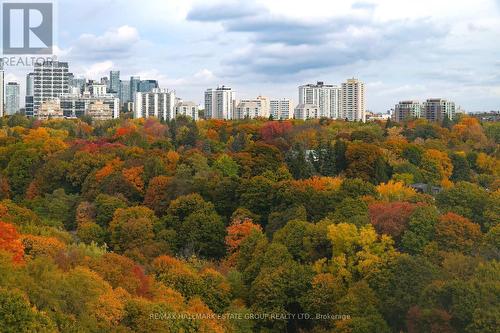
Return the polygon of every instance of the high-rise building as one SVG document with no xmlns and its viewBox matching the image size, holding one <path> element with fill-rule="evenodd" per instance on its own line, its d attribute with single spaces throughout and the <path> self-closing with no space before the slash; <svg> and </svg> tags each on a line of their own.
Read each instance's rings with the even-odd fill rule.
<svg viewBox="0 0 500 333">
<path fill-rule="evenodd" d="M 134 118 L 144 118 L 155 117 L 164 120 L 171 120 L 176 117 L 175 112 L 176 100 L 175 91 L 169 91 L 169 90 L 157 88 L 150 92 L 137 92 L 135 100 L 136 100 L 134 107 L 135 109 Z"/>
<path fill-rule="evenodd" d="M 130 97 L 131 101 L 135 103 L 136 95 L 137 92 L 139 92 L 140 80 L 141 82 L 140 77 L 136 76 L 132 76 L 130 79 Z"/>
<path fill-rule="evenodd" d="M 69 85 L 68 78 L 69 80 L 68 63 L 66 62 L 52 61 L 46 61 L 42 63 L 36 63 L 34 67 L 34 106 L 33 115 L 36 115 L 42 102 L 51 99 L 58 98 L 63 94 L 67 94 L 69 91 Z"/>
<path fill-rule="evenodd" d="M 80 93 L 83 93 L 85 89 L 87 82 L 85 78 L 77 78 L 73 76 L 74 77 L 70 77 L 69 82 L 68 80 L 70 89 L 72 88 L 76 88 Z"/>
<path fill-rule="evenodd" d="M 419 118 L 421 117 L 422 109 L 422 104 L 417 101 L 400 101 L 395 107 L 394 112 L 392 117 L 394 121 L 399 122 L 412 119 Z"/>
<path fill-rule="evenodd" d="M 451 120 L 455 119 L 456 107 L 454 102 L 443 99 L 429 99 L 424 103 L 423 110 L 424 110 L 423 115 L 428 121 L 438 122 L 442 122 L 446 116 Z"/>
<path fill-rule="evenodd" d="M 270 100 L 266 97 L 260 96 L 255 99 L 251 100 L 241 100 L 235 109 L 234 115 L 234 119 L 244 119 L 265 118 L 269 118 L 270 114 Z"/>
<path fill-rule="evenodd" d="M 287 99 L 282 99 L 278 100 L 271 100 L 270 103 L 270 114 L 273 118 L 275 120 L 282 120 L 289 119 L 293 118 L 293 103 L 291 100 Z"/>
<path fill-rule="evenodd" d="M 29 73 L 26 77 L 26 84 L 25 105 L 25 115 L 30 117 L 33 116 L 33 106 L 34 86 L 35 74 L 33 73 Z"/>
<path fill-rule="evenodd" d="M 341 103 L 341 91 L 340 87 L 333 85 L 325 85 L 324 82 L 317 82 L 317 84 L 312 84 L 304 85 L 299 87 L 299 104 L 317 105 L 319 110 L 317 118 L 321 118 L 323 117 L 336 119 L 340 117 Z"/>
<path fill-rule="evenodd" d="M 34 94 L 34 83 L 35 75 L 34 73 L 30 73 L 26 75 L 26 96 L 33 96 Z"/>
<path fill-rule="evenodd" d="M 205 117 L 208 119 L 224 119 L 228 120 L 233 119 L 235 106 L 235 93 L 230 87 L 222 86 L 215 89 L 208 89 L 205 93 Z"/>
<path fill-rule="evenodd" d="M 5 113 L 8 115 L 13 115 L 19 112 L 20 108 L 20 87 L 18 83 L 16 82 L 9 82 L 5 87 Z"/>
<path fill-rule="evenodd" d="M 159 88 L 158 81 L 154 80 L 141 80 L 139 83 L 139 92 L 151 92 L 155 89 Z"/>
<path fill-rule="evenodd" d="M 120 95 L 121 86 L 120 75 L 120 71 L 110 71 L 110 75 L 109 90 L 108 89 L 109 92 L 118 96 Z"/>
<path fill-rule="evenodd" d="M 0 63 L 0 117 L 3 117 L 4 115 L 4 76 L 3 63 L 4 62 Z"/>
<path fill-rule="evenodd" d="M 342 83 L 341 102 L 342 100 L 342 117 L 340 117 L 349 121 L 366 121 L 366 114 L 365 91 L 365 87 L 364 83 L 358 80 L 353 78 L 348 80 L 344 83 Z"/>
<path fill-rule="evenodd" d="M 130 87 L 130 81 L 121 81 L 120 94 L 120 100 L 122 105 L 131 102 Z"/>
<path fill-rule="evenodd" d="M 294 113 L 294 117 L 295 119 L 304 120 L 322 118 L 319 116 L 321 112 L 320 108 L 316 105 L 310 104 L 300 104 L 295 108 Z"/>
<path fill-rule="evenodd" d="M 106 119 L 114 119 L 119 118 L 120 107 L 119 102 L 119 98 L 112 94 L 98 94 L 94 95 L 88 92 L 82 94 L 77 91 L 75 93 L 63 94 L 60 98 L 60 107 L 65 118 L 79 118 L 86 115 L 99 120 Z"/>
<path fill-rule="evenodd" d="M 198 110 L 199 112 L 198 106 L 196 103 L 187 101 L 178 101 L 178 102 L 175 107 L 175 113 L 177 117 L 180 116 L 186 116 L 190 117 L 194 120 L 196 121 L 199 119 Z"/>
</svg>

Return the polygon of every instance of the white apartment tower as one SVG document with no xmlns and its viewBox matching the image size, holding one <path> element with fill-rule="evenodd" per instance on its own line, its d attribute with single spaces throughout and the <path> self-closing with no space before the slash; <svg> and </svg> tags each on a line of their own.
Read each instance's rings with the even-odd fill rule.
<svg viewBox="0 0 500 333">
<path fill-rule="evenodd" d="M 234 115 L 234 119 L 244 119 L 265 118 L 269 118 L 270 114 L 270 100 L 266 97 L 260 96 L 253 100 L 241 100 L 237 107 L 236 107 Z"/>
<path fill-rule="evenodd" d="M 175 91 L 171 91 L 164 89 L 156 88 L 149 92 L 137 92 L 135 96 L 135 112 L 134 114 L 135 118 L 144 118 L 155 117 L 166 121 L 174 119 L 176 115 L 175 111 L 176 103 Z"/>
<path fill-rule="evenodd" d="M 365 87 L 364 83 L 358 80 L 353 78 L 348 80 L 344 83 L 342 83 L 342 90 L 341 94 L 342 106 L 342 117 L 340 117 L 349 121 L 366 121 L 366 115 L 365 92 Z"/>
<path fill-rule="evenodd" d="M 205 117 L 208 119 L 222 119 L 229 120 L 233 119 L 234 115 L 235 105 L 235 92 L 229 87 L 223 86 L 216 89 L 208 89 L 205 93 Z"/>
<path fill-rule="evenodd" d="M 276 120 L 284 120 L 293 118 L 293 102 L 289 99 L 281 99 L 279 100 L 271 100 L 270 105 L 270 115 L 272 115 L 273 119 Z"/>
<path fill-rule="evenodd" d="M 34 115 L 36 115 L 40 106 L 44 101 L 58 98 L 63 94 L 67 94 L 69 91 L 69 80 L 68 63 L 66 62 L 52 61 L 48 61 L 41 63 L 36 63 L 34 67 L 34 96 L 33 100 L 34 108 Z"/>
<path fill-rule="evenodd" d="M 340 118 L 341 110 L 341 91 L 340 87 L 333 85 L 325 85 L 324 82 L 317 82 L 317 84 L 308 84 L 299 87 L 299 104 L 308 105 L 314 105 L 318 107 L 318 119 L 323 117 L 335 119 Z"/>
</svg>

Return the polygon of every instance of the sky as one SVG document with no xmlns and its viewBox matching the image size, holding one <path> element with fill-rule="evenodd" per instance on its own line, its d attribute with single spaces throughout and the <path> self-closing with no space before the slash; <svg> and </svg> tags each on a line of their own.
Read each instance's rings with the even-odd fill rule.
<svg viewBox="0 0 500 333">
<path fill-rule="evenodd" d="M 377 112 L 386 112 L 401 100 L 422 100 L 439 97 L 453 100 L 468 112 L 500 110 L 500 0 L 369 0 L 365 1 L 337 0 L 250 0 L 244 1 L 220 0 L 57 0 L 56 55 L 60 61 L 68 61 L 75 76 L 96 79 L 109 75 L 109 70 L 120 70 L 122 79 L 138 74 L 143 79 L 158 79 L 161 87 L 175 90 L 178 96 L 201 104 L 205 90 L 224 84 L 235 89 L 238 98 L 253 98 L 259 95 L 298 100 L 298 85 L 323 81 L 329 84 L 337 84 L 355 76 L 366 83 L 367 109 Z M 25 75 L 30 68 L 6 68 L 6 81 L 19 81 L 24 91 Z"/>
</svg>

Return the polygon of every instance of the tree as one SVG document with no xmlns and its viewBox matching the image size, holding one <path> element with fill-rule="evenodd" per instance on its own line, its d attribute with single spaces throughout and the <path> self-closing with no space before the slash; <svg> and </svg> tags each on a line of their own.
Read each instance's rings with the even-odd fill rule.
<svg viewBox="0 0 500 333">
<path fill-rule="evenodd" d="M 434 239 L 435 225 L 438 223 L 439 213 L 435 207 L 429 206 L 422 206 L 415 209 L 410 218 L 407 229 L 403 234 L 401 241 L 401 247 L 407 252 L 411 254 L 421 254 L 426 246 Z"/>
<path fill-rule="evenodd" d="M 381 310 L 385 318 L 393 330 L 397 331 L 406 330 L 406 318 L 408 311 L 412 305 L 417 303 L 423 290 L 435 279 L 439 276 L 438 268 L 424 258 L 420 257 L 413 257 L 406 255 L 401 255 L 386 269 L 380 271 L 379 274 L 372 276 L 369 281 L 370 286 L 375 292 L 381 303 Z"/>
<path fill-rule="evenodd" d="M 231 224 L 231 225 L 227 227 L 227 235 L 225 238 L 225 242 L 226 246 L 229 256 L 228 261 L 231 265 L 235 265 L 236 263 L 238 252 L 241 244 L 250 234 L 254 232 L 258 232 L 262 233 L 262 229 L 260 225 L 254 224 L 252 220 L 247 218 L 242 219 L 234 219 Z"/>
<path fill-rule="evenodd" d="M 20 196 L 24 194 L 28 186 L 32 180 L 37 167 L 40 162 L 40 155 L 35 149 L 19 149 L 14 152 L 5 171 L 10 183 L 12 191 L 15 195 Z"/>
<path fill-rule="evenodd" d="M 102 228 L 107 228 L 112 219 L 114 214 L 117 209 L 122 208 L 128 207 L 125 201 L 119 197 L 112 196 L 104 194 L 99 194 L 96 198 L 94 203 L 96 211 L 96 221 Z"/>
<path fill-rule="evenodd" d="M 24 259 L 23 260 L 24 254 L 24 247 L 21 241 L 16 229 L 13 225 L 2 222 L 0 222 L 0 250 L 8 252 L 12 257 L 12 261 L 15 263 L 22 263 Z"/>
<path fill-rule="evenodd" d="M 225 252 L 224 240 L 226 235 L 225 225 L 212 204 L 203 200 L 199 194 L 190 194 L 192 195 L 183 196 L 171 202 L 167 215 L 165 219 L 167 226 L 173 228 L 177 234 L 177 244 L 187 256 L 195 254 L 207 258 L 220 258 L 224 256 Z"/>
<path fill-rule="evenodd" d="M 408 227 L 410 217 L 414 211 L 418 206 L 414 204 L 403 202 L 393 202 L 389 203 L 374 203 L 369 206 L 369 212 L 371 224 L 373 225 L 379 234 L 384 234 L 389 235 L 397 241 L 400 240 L 401 236 Z"/>
<path fill-rule="evenodd" d="M 137 207 L 124 208 L 126 209 L 120 208 L 115 211 L 113 219 L 108 227 L 111 234 L 111 244 L 114 250 L 119 253 L 126 253 L 127 251 L 139 249 L 143 247 L 152 241 L 154 237 L 154 225 L 158 222 L 157 218 L 149 208 L 142 206 L 135 206 Z"/>
<path fill-rule="evenodd" d="M 170 203 L 170 201 L 174 199 L 170 194 L 168 190 L 169 186 L 172 182 L 172 178 L 165 176 L 159 176 L 152 179 L 149 184 L 144 200 L 144 204 L 151 209 L 154 210 L 157 216 L 161 216 L 165 214 L 168 207 Z"/>
<path fill-rule="evenodd" d="M 466 253 L 470 253 L 478 243 L 482 236 L 479 225 L 473 223 L 469 220 L 453 213 L 447 213 L 440 218 L 436 226 L 436 240 L 440 248 L 446 251 L 454 250 Z"/>
<path fill-rule="evenodd" d="M 224 176 L 230 177 L 237 176 L 239 171 L 239 166 L 231 157 L 226 154 L 222 154 L 214 163 L 214 168 L 220 172 Z"/>
<path fill-rule="evenodd" d="M 348 163 L 348 168 L 346 172 L 348 176 L 353 178 L 357 177 L 366 181 L 375 181 L 376 175 L 376 168 L 379 163 L 379 159 L 381 156 L 381 152 L 379 147 L 372 144 L 359 143 L 355 144 L 350 144 L 347 150 L 346 155 Z"/>
<path fill-rule="evenodd" d="M 468 218 L 481 225 L 482 229 L 485 230 L 490 226 L 492 222 L 486 214 L 489 208 L 489 204 L 491 203 L 488 193 L 483 189 L 474 184 L 465 182 L 459 182 L 455 187 L 445 190 L 436 197 L 437 205 L 443 212 L 453 212 L 464 217 Z"/>
<path fill-rule="evenodd" d="M 26 296 L 21 292 L 17 290 L 7 290 L 3 288 L 0 288 L 0 321 L 2 329 L 2 332 L 8 333 L 29 332 L 54 332 L 57 330 L 55 325 L 45 314 L 40 312 L 30 304 Z"/>
</svg>

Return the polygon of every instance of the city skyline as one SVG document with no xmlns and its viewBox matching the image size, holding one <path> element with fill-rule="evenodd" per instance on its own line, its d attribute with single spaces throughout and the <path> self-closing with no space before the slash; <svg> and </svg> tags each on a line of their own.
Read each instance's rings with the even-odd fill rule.
<svg viewBox="0 0 500 333">
<path fill-rule="evenodd" d="M 162 88 L 174 89 L 188 100 L 203 104 L 203 93 L 207 88 L 224 84 L 233 87 L 238 93 L 238 98 L 247 99 L 262 95 L 296 100 L 296 87 L 317 81 L 338 84 L 349 77 L 358 77 L 366 83 L 367 109 L 384 113 L 401 100 L 424 100 L 430 97 L 442 97 L 455 101 L 469 112 L 498 109 L 500 102 L 500 62 L 494 58 L 498 47 L 489 42 L 499 37 L 500 3 L 493 0 L 480 0 L 472 4 L 444 1 L 436 2 L 402 3 L 390 0 L 382 1 L 333 3 L 313 0 L 308 7 L 285 3 L 281 0 L 244 2 L 155 1 L 147 6 L 127 1 L 87 1 L 85 6 L 62 0 L 58 4 L 59 20 L 58 24 L 56 54 L 61 61 L 68 61 L 75 76 L 98 79 L 113 70 L 119 71 L 123 79 L 136 75 L 144 79 L 157 79 Z M 6 68 L 5 82 L 15 81 L 21 84 L 22 101 L 25 91 L 25 76 L 31 68 Z M 124 10 L 118 19 L 108 14 L 118 7 Z M 71 24 L 76 17 L 82 24 Z M 96 15 L 86 15 L 92 10 Z"/>
</svg>

